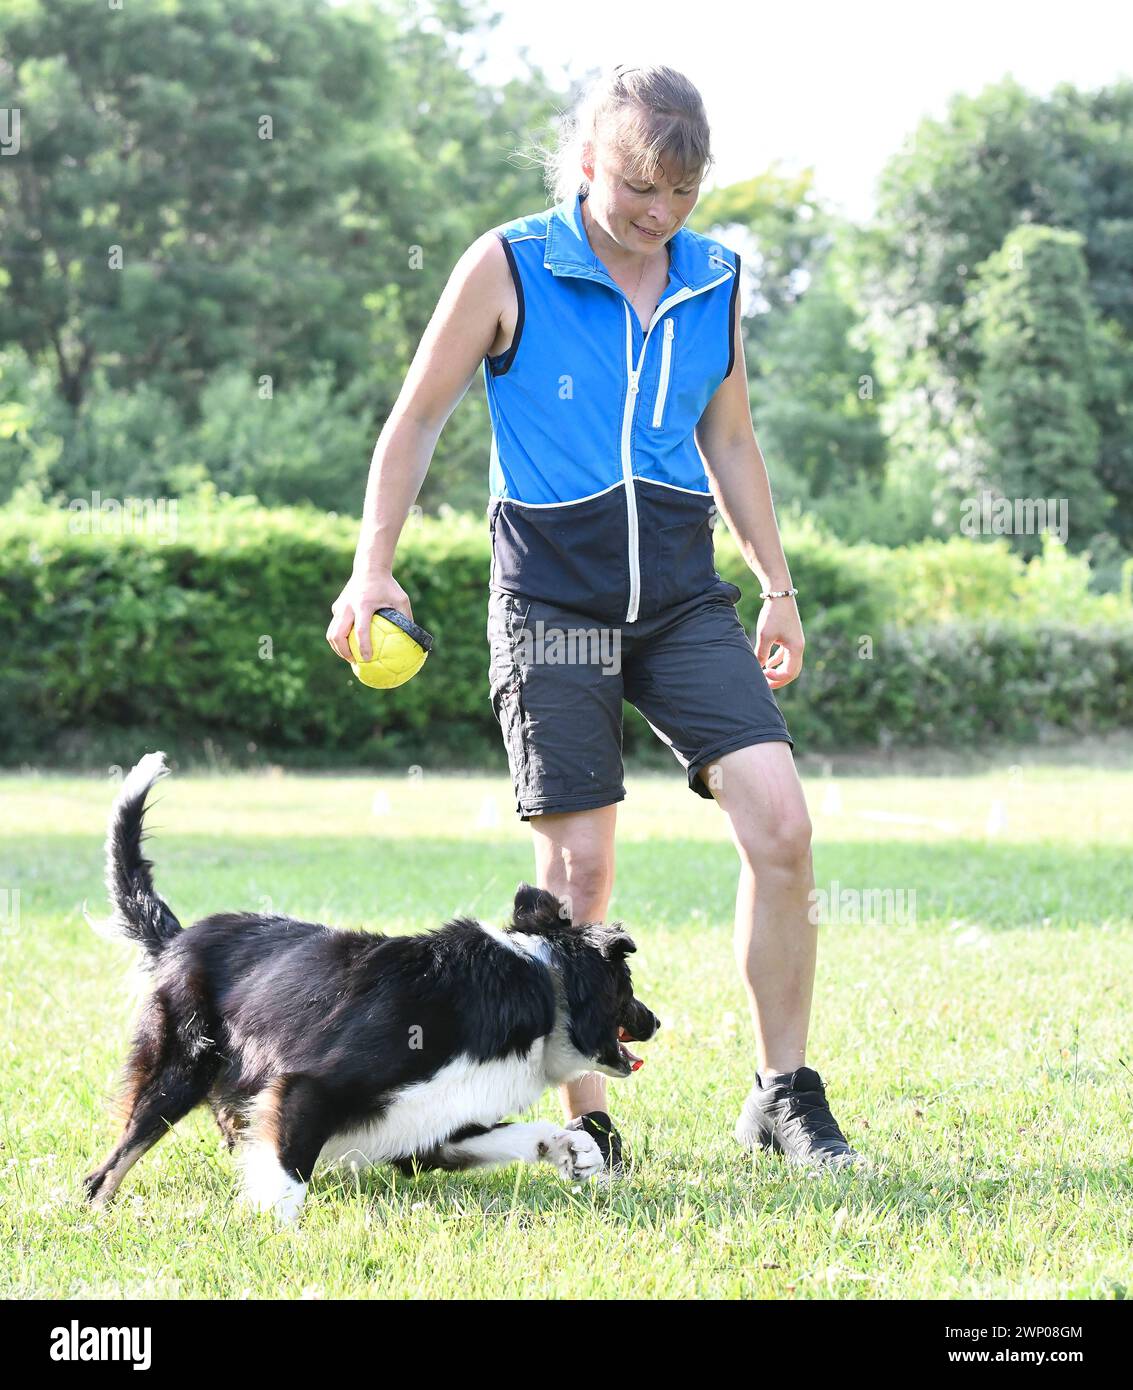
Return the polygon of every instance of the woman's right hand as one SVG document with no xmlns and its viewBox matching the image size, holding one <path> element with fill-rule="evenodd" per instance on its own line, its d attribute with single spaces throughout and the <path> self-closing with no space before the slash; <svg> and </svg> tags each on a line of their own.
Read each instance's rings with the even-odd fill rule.
<svg viewBox="0 0 1133 1390">
<path fill-rule="evenodd" d="M 346 661 L 355 661 L 347 641 L 352 628 L 357 628 L 358 644 L 364 662 L 372 658 L 370 635 L 371 620 L 375 611 L 382 608 L 394 608 L 413 621 L 413 614 L 408 596 L 388 570 L 369 573 L 354 573 L 332 606 L 333 618 L 327 629 L 326 637 L 334 651 Z"/>
</svg>

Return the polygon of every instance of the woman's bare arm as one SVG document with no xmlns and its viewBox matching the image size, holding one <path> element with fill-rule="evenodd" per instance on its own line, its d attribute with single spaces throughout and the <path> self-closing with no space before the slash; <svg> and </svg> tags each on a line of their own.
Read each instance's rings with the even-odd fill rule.
<svg viewBox="0 0 1133 1390">
<path fill-rule="evenodd" d="M 738 311 L 733 329 L 736 352 L 731 373 L 717 389 L 697 425 L 695 437 L 716 502 L 747 563 L 769 590 L 793 587 L 775 516 L 767 469 L 756 439 L 751 414 L 742 337 Z M 788 683 L 800 674 L 805 643 L 795 598 L 766 599 L 758 624 L 756 654 L 773 689 Z M 772 659 L 771 648 L 774 643 L 780 648 Z"/>
<path fill-rule="evenodd" d="M 443 427 L 472 382 L 496 336 L 508 295 L 514 295 L 505 253 L 494 232 L 479 237 L 456 263 L 420 342 L 397 399 L 375 446 L 370 466 L 352 575 L 332 607 L 333 617 L 326 634 L 333 649 L 347 661 L 352 660 L 347 639 L 355 624 L 363 660 L 370 656 L 369 623 L 376 608 L 393 607 L 412 617 L 411 601 L 392 576 L 393 559 L 399 537 L 425 477 Z"/>
</svg>

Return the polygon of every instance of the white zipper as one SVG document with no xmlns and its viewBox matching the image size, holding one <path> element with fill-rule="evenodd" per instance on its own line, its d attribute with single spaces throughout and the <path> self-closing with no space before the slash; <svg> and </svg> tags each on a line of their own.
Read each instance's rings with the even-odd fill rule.
<svg viewBox="0 0 1133 1390">
<path fill-rule="evenodd" d="M 652 330 L 672 306 L 712 289 L 732 277 L 729 271 L 711 282 L 696 289 L 686 287 L 658 305 L 646 331 L 636 368 L 632 359 L 633 338 L 631 312 L 628 300 L 623 297 L 626 320 L 627 389 L 621 430 L 621 459 L 623 480 L 626 488 L 630 585 L 629 599 L 625 622 L 636 622 L 640 599 L 640 558 L 638 518 L 632 468 L 632 431 L 639 391 L 639 380 Z M 666 344 L 671 344 L 672 333 L 666 329 Z"/>
<path fill-rule="evenodd" d="M 655 403 L 652 421 L 652 428 L 659 428 L 662 422 L 669 382 L 675 330 L 675 320 L 671 317 L 665 319 L 659 389 Z"/>
<path fill-rule="evenodd" d="M 626 354 L 628 386 L 623 414 L 620 448 L 623 480 L 626 491 L 628 533 L 627 537 L 630 587 L 629 600 L 625 622 L 632 622 L 636 620 L 640 594 L 640 554 L 636 497 L 632 474 L 631 436 L 638 391 L 638 380 L 644 359 L 644 350 L 648 340 L 648 332 L 643 343 L 642 355 L 635 371 L 632 359 L 633 338 L 631 312 L 628 301 L 624 301 L 626 321 Z"/>
</svg>

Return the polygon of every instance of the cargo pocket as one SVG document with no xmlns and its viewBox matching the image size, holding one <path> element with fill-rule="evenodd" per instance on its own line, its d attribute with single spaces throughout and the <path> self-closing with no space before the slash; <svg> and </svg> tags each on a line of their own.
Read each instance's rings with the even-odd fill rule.
<svg viewBox="0 0 1133 1390">
<path fill-rule="evenodd" d="M 489 687 L 492 709 L 501 729 L 517 799 L 525 793 L 530 773 L 526 716 L 523 700 L 523 672 L 516 658 L 516 620 L 520 614 L 525 618 L 530 604 L 507 593 L 490 596 L 488 628 L 490 647 Z"/>
<path fill-rule="evenodd" d="M 494 700 L 494 705 L 501 730 L 517 797 L 521 795 L 526 785 L 527 770 L 521 688 L 521 682 L 518 675 L 499 688 Z"/>
</svg>

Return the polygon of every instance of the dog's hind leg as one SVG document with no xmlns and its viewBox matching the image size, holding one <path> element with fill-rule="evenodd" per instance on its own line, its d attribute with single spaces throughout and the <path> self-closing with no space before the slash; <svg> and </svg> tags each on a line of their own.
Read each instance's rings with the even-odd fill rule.
<svg viewBox="0 0 1133 1390">
<path fill-rule="evenodd" d="M 454 1170 L 501 1165 L 517 1161 L 532 1163 L 546 1162 L 555 1165 L 563 1177 L 570 1181 L 587 1180 L 603 1170 L 604 1163 L 600 1150 L 591 1136 L 582 1131 L 567 1131 L 550 1122 L 540 1121 L 529 1123 L 505 1123 L 471 1134 L 459 1132 L 422 1159 L 421 1166 Z"/>
<path fill-rule="evenodd" d="M 156 995 L 147 1004 L 138 1027 L 128 1067 L 126 1090 L 122 1102 L 126 1122 L 118 1144 L 100 1168 L 87 1175 L 82 1182 L 90 1204 L 101 1207 L 111 1200 L 131 1167 L 174 1125 L 206 1097 L 211 1081 L 212 1058 L 199 1054 L 195 1055 L 178 1045 L 164 1001 Z"/>
<path fill-rule="evenodd" d="M 323 1084 L 301 1074 L 276 1078 L 255 1097 L 240 1152 L 244 1178 L 242 1199 L 256 1211 L 273 1213 L 280 1224 L 293 1224 L 300 1215 L 311 1175 L 323 1146 L 333 1133 L 335 1110 Z"/>
<path fill-rule="evenodd" d="M 247 1128 L 247 1117 L 243 1107 L 238 1101 L 213 1094 L 208 1098 L 219 1130 L 229 1150 L 233 1151 Z"/>
</svg>

